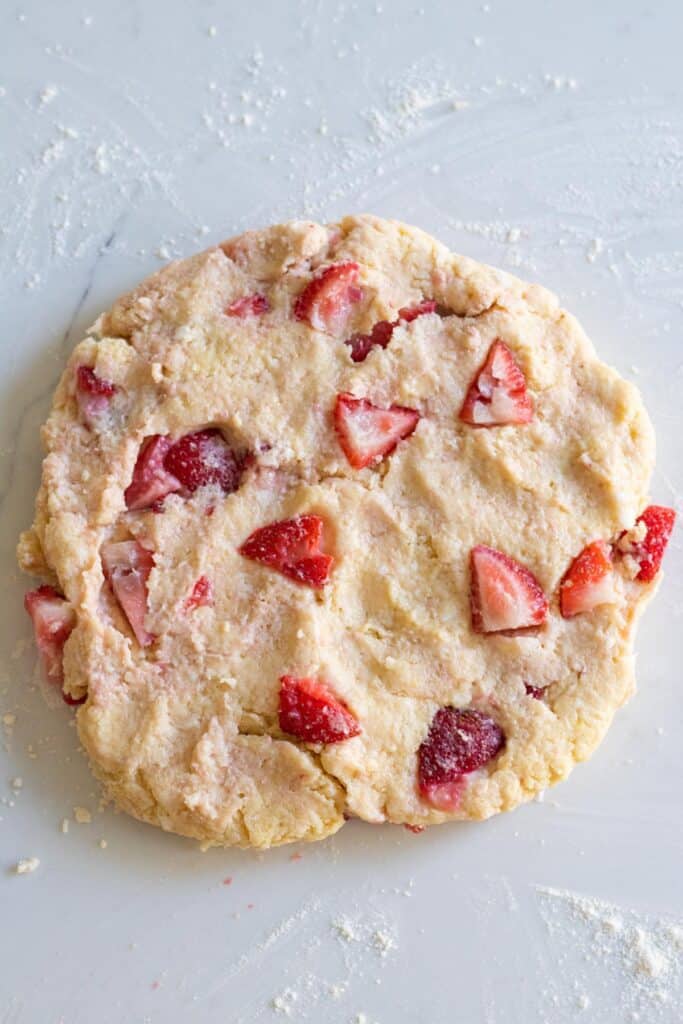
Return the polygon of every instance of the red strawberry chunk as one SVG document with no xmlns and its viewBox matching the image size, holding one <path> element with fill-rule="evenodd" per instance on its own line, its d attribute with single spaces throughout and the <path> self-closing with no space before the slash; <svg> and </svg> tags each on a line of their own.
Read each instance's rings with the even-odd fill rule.
<svg viewBox="0 0 683 1024">
<path fill-rule="evenodd" d="M 334 412 L 334 422 L 340 444 L 350 464 L 355 468 L 365 467 L 394 451 L 400 441 L 410 436 L 414 431 L 420 418 L 419 412 L 411 408 L 395 405 L 387 409 L 376 406 L 365 398 L 359 399 L 348 393 L 344 393 L 337 396 Z"/>
<path fill-rule="evenodd" d="M 270 311 L 270 305 L 267 298 L 263 294 L 256 293 L 251 295 L 243 296 L 235 300 L 227 306 L 226 313 L 228 316 L 243 319 L 250 317 L 257 316 Z"/>
<path fill-rule="evenodd" d="M 525 693 L 533 698 L 538 700 L 542 700 L 544 696 L 545 691 L 545 687 L 539 687 L 531 685 L 532 684 L 525 683 Z"/>
<path fill-rule="evenodd" d="M 628 548 L 628 553 L 640 566 L 636 579 L 643 582 L 649 582 L 657 575 L 674 526 L 676 515 L 675 511 L 667 507 L 653 505 L 646 508 L 637 520 L 636 525 L 643 523 L 648 531 L 642 541 L 632 543 Z"/>
<path fill-rule="evenodd" d="M 424 300 L 417 305 L 400 309 L 397 320 L 392 322 L 386 321 L 378 321 L 373 327 L 369 334 L 354 334 L 345 342 L 351 349 L 351 357 L 354 362 L 363 362 L 373 347 L 386 348 L 391 340 L 394 329 L 402 322 L 408 323 L 423 315 L 435 312 L 438 304 L 433 300 Z"/>
<path fill-rule="evenodd" d="M 156 511 L 162 511 L 162 501 L 168 494 L 179 491 L 186 497 L 202 486 L 218 485 L 226 495 L 236 490 L 241 478 L 242 466 L 218 429 L 212 428 L 186 435 L 174 443 L 169 436 L 153 435 L 143 443 L 134 469 L 132 481 L 125 493 L 126 506 L 131 510 L 151 507 Z"/>
<path fill-rule="evenodd" d="M 489 633 L 528 628 L 542 624 L 545 620 L 548 609 L 548 602 L 538 581 L 531 571 L 501 551 L 482 545 L 477 545 L 471 551 L 471 582 L 470 599 L 473 631 L 481 633 Z"/>
<path fill-rule="evenodd" d="M 437 304 L 435 300 L 425 299 L 413 306 L 400 308 L 399 312 L 398 321 L 411 322 L 420 316 L 433 313 L 437 310 Z"/>
<path fill-rule="evenodd" d="M 198 488 L 208 485 L 218 485 L 226 495 L 238 489 L 241 473 L 241 467 L 232 450 L 225 441 L 220 431 L 214 428 L 204 430 L 185 436 L 171 446 L 164 458 L 164 469 L 179 481 L 185 494 L 194 493 Z"/>
<path fill-rule="evenodd" d="M 610 545 L 603 540 L 597 540 L 586 546 L 571 564 L 560 585 L 560 608 L 563 618 L 569 618 L 581 613 L 589 611 L 602 604 L 613 603 L 617 600 L 617 594 L 615 590 L 612 558 Z"/>
<path fill-rule="evenodd" d="M 140 646 L 145 647 L 152 643 L 155 637 L 145 629 L 148 593 L 147 581 L 154 564 L 153 552 L 145 548 L 136 540 L 109 543 L 103 547 L 101 553 L 104 574 L 110 585 L 119 604 L 127 619 Z"/>
<path fill-rule="evenodd" d="M 486 427 L 509 424 L 524 424 L 529 422 L 533 415 L 533 405 L 526 387 L 526 380 L 509 347 L 501 339 L 496 339 L 491 346 L 485 361 L 470 386 L 460 412 L 460 419 L 472 425 Z"/>
<path fill-rule="evenodd" d="M 201 606 L 212 606 L 214 602 L 213 586 L 211 581 L 207 576 L 203 575 L 196 580 L 190 595 L 186 600 L 184 606 L 185 610 L 189 611 Z"/>
<path fill-rule="evenodd" d="M 164 467 L 164 460 L 173 443 L 168 436 L 154 435 L 145 440 L 140 449 L 134 469 L 132 479 L 124 495 L 127 508 L 131 510 L 146 508 L 163 499 L 170 493 L 177 491 L 181 488 L 181 482 Z"/>
<path fill-rule="evenodd" d="M 92 426 L 95 421 L 109 406 L 110 401 L 118 389 L 113 383 L 98 376 L 93 369 L 85 365 L 77 367 L 76 376 L 76 397 L 81 414 L 87 426 Z"/>
<path fill-rule="evenodd" d="M 320 551 L 323 529 L 323 521 L 318 515 L 302 515 L 292 519 L 276 522 L 255 530 L 239 548 L 240 554 L 276 570 L 298 583 L 320 589 L 328 580 L 333 562 L 333 557 Z"/>
<path fill-rule="evenodd" d="M 379 321 L 373 327 L 369 334 L 358 333 L 351 336 L 345 343 L 351 350 L 351 359 L 355 362 L 362 362 L 374 347 L 386 348 L 390 341 L 393 334 L 394 324 L 387 321 Z"/>
<path fill-rule="evenodd" d="M 326 267 L 323 271 L 310 281 L 298 297 L 294 306 L 294 315 L 296 319 L 308 322 L 315 329 L 336 334 L 342 330 L 350 314 L 352 306 L 362 298 L 362 291 L 358 284 L 359 265 L 354 262 L 343 262 Z"/>
<path fill-rule="evenodd" d="M 456 809 L 464 786 L 463 776 L 482 767 L 492 760 L 502 749 L 505 743 L 505 737 L 501 727 L 491 718 L 478 710 L 442 707 L 435 714 L 426 737 L 418 749 L 418 790 L 425 800 L 439 810 L 451 811 Z"/>
<path fill-rule="evenodd" d="M 290 734 L 307 743 L 324 744 L 338 743 L 360 734 L 361 730 L 357 720 L 348 708 L 323 681 L 312 678 L 302 678 L 286 675 L 281 677 L 281 685 L 279 697 L 279 723 L 282 731 Z"/>
<path fill-rule="evenodd" d="M 70 603 L 52 587 L 45 584 L 26 594 L 24 598 L 24 606 L 32 620 L 36 644 L 47 680 L 61 686 L 63 679 L 62 657 L 64 645 L 76 624 L 76 616 Z"/>
</svg>

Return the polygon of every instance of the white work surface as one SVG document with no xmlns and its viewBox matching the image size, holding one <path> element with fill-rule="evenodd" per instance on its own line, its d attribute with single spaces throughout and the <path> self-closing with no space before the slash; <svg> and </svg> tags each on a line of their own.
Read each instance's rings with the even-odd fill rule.
<svg viewBox="0 0 683 1024">
<path fill-rule="evenodd" d="M 98 793 L 77 747 L 72 710 L 47 706 L 34 675 L 35 657 L 21 595 L 30 584 L 14 567 L 15 536 L 30 523 L 40 464 L 39 429 L 67 354 L 91 322 L 116 296 L 170 258 L 185 255 L 247 228 L 297 216 L 324 220 L 363 210 L 417 224 L 457 250 L 545 284 L 579 317 L 604 358 L 640 386 L 659 435 L 652 499 L 680 507 L 683 292 L 683 7 L 678 0 L 548 0 L 368 3 L 193 0 L 4 0 L 0 10 L 0 297 L 2 312 L 2 557 L 7 589 L 3 604 L 0 715 L 17 715 L 14 726 L 0 723 L 0 914 L 0 1023 L 5 1024 L 154 1024 L 310 1021 L 319 1024 L 650 1024 L 678 1024 L 683 1018 L 681 856 L 683 557 L 679 528 L 667 557 L 665 579 L 642 624 L 638 645 L 639 693 L 619 715 L 599 752 L 543 800 L 483 824 L 435 828 L 424 834 L 352 822 L 328 842 L 261 853 L 211 850 L 98 808 Z M 28 856 L 41 860 L 35 872 L 16 875 L 14 865 Z M 74 806 L 90 808 L 92 823 L 76 824 Z"/>
</svg>

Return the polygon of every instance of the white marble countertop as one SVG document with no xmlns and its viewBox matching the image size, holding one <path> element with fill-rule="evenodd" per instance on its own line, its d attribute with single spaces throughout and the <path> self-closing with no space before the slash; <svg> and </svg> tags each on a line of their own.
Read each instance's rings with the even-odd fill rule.
<svg viewBox="0 0 683 1024">
<path fill-rule="evenodd" d="M 210 851 L 104 811 L 77 746 L 68 708 L 48 708 L 34 682 L 34 655 L 13 553 L 17 532 L 28 523 L 39 471 L 39 430 L 66 353 L 110 300 L 160 264 L 246 228 L 297 215 L 329 220 L 346 211 L 370 211 L 419 224 L 458 250 L 547 284 L 582 321 L 604 357 L 641 387 L 658 431 L 659 452 L 652 497 L 680 508 L 683 363 L 683 85 L 680 49 L 683 9 L 676 0 L 648 5 L 632 0 L 401 2 L 108 0 L 7 0 L 0 9 L 0 297 L 2 304 L 2 557 L 9 589 L 2 622 L 0 825 L 2 931 L 1 1024 L 310 1021 L 320 1024 L 622 1024 L 678 1024 L 683 1017 L 681 854 L 683 558 L 679 531 L 671 546 L 664 583 L 641 628 L 638 662 L 640 688 L 591 762 L 539 802 L 483 825 L 437 829 L 423 835 L 351 823 L 329 843 L 262 854 Z M 40 858 L 37 870 L 17 877 L 12 866 L 27 856 Z M 75 806 L 91 809 L 91 824 L 74 823 Z"/>
</svg>

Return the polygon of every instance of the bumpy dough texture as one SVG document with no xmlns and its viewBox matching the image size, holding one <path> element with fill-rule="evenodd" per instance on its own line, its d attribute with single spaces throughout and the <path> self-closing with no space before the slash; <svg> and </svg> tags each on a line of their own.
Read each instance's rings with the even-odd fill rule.
<svg viewBox="0 0 683 1024">
<path fill-rule="evenodd" d="M 557 612 L 557 585 L 582 546 L 631 525 L 645 505 L 655 449 L 652 430 L 637 391 L 597 358 L 582 329 L 548 291 L 457 255 L 414 227 L 362 215 L 328 227 L 299 221 L 250 233 L 163 269 L 114 304 L 73 352 L 43 433 L 47 451 L 33 528 L 22 537 L 19 560 L 27 570 L 57 583 L 77 610 L 78 622 L 65 647 L 65 690 L 88 698 L 77 716 L 79 734 L 106 792 L 127 812 L 161 827 L 211 843 L 259 846 L 322 838 L 340 828 L 346 816 L 424 826 L 451 818 L 480 819 L 515 806 L 563 777 L 594 749 L 634 685 L 632 644 L 635 620 L 653 587 L 622 580 L 620 601 L 566 621 Z M 206 495 L 166 499 L 164 513 L 126 511 L 124 496 L 142 439 L 152 434 L 179 435 L 217 425 L 235 448 L 257 456 L 237 492 L 216 498 L 214 515 L 206 517 Z M 438 707 L 473 706 L 490 712 L 505 730 L 507 746 L 494 763 L 470 775 L 460 806 L 452 815 L 429 807 L 416 792 L 416 752 Z M 470 627 L 468 552 L 479 542 L 504 551 L 532 569 L 552 602 L 547 624 L 533 636 L 476 635 Z M 317 268 L 343 260 L 358 261 L 363 294 L 344 336 L 397 316 L 398 309 L 432 297 L 440 310 L 396 329 L 390 344 L 356 365 L 343 341 L 292 318 L 293 303 Z M 307 511 L 325 518 L 325 549 L 336 557 L 330 581 L 319 593 L 238 555 L 237 548 L 256 527 Z M 419 409 L 422 417 L 413 436 L 378 465 L 355 471 L 340 450 L 330 417 L 336 393 L 344 392 Z M 496 336 L 508 342 L 524 372 L 535 406 L 534 420 L 523 428 L 473 429 L 457 419 L 464 393 Z M 277 724 L 279 677 L 286 673 L 327 679 L 363 725 L 361 735 L 335 745 L 312 747 L 283 734 Z M 148 628 L 160 638 L 151 648 L 139 648 L 104 583 L 99 554 L 103 542 L 132 534 L 157 554 L 149 582 Z M 104 430 L 87 430 L 78 415 L 74 392 L 75 368 L 87 363 L 126 395 Z M 224 315 L 233 299 L 256 292 L 268 295 L 271 312 L 242 320 Z M 200 573 L 213 579 L 216 604 L 184 614 L 183 604 Z M 524 682 L 547 688 L 544 701 L 526 694 Z"/>
</svg>

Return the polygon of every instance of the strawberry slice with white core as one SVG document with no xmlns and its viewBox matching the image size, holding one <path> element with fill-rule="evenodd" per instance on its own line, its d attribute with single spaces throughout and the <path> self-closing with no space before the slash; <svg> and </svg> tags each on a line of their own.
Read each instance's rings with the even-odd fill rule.
<svg viewBox="0 0 683 1024">
<path fill-rule="evenodd" d="M 435 312 L 438 304 L 433 300 L 424 300 L 414 306 L 400 309 L 398 317 L 395 321 L 377 321 L 368 334 L 354 334 L 345 342 L 351 349 L 351 357 L 354 362 L 363 362 L 374 347 L 386 348 L 391 340 L 395 327 L 402 323 L 409 323 L 420 316 Z"/>
<path fill-rule="evenodd" d="M 510 424 L 524 424 L 531 421 L 533 414 L 533 405 L 527 390 L 525 377 L 508 346 L 501 339 L 496 339 L 491 346 L 484 363 L 471 384 L 460 412 L 460 419 L 472 425 L 486 427 Z"/>
<path fill-rule="evenodd" d="M 24 598 L 24 606 L 32 620 L 36 643 L 47 680 L 61 686 L 63 679 L 62 657 L 64 645 L 75 625 L 76 617 L 71 604 L 51 586 L 43 585 L 27 593 Z"/>
<path fill-rule="evenodd" d="M 102 549 L 101 555 L 104 574 L 110 585 L 119 604 L 127 619 L 140 646 L 145 647 L 152 643 L 156 637 L 145 629 L 148 593 L 147 581 L 154 564 L 153 553 L 134 540 L 106 544 Z"/>
<path fill-rule="evenodd" d="M 347 392 L 337 396 L 334 412 L 334 422 L 340 444 L 350 464 L 355 468 L 363 468 L 391 453 L 401 440 L 405 439 L 413 433 L 420 418 L 419 412 L 411 408 L 395 405 L 387 409 L 376 406 L 364 398 L 357 398 Z"/>
<path fill-rule="evenodd" d="M 298 517 L 269 524 L 254 531 L 239 549 L 239 554 L 276 570 L 298 583 L 317 589 L 322 588 L 328 580 L 333 562 L 333 557 L 320 551 L 324 522 L 319 516 L 306 514 Z"/>
<path fill-rule="evenodd" d="M 208 606 L 212 606 L 214 602 L 213 586 L 211 581 L 207 576 L 203 575 L 196 580 L 191 593 L 185 602 L 184 607 L 186 611 L 190 611 L 198 607 Z"/>
<path fill-rule="evenodd" d="M 179 480 L 164 468 L 164 459 L 173 445 L 169 436 L 153 435 L 145 440 L 139 451 L 131 482 L 125 492 L 125 500 L 128 510 L 136 510 L 149 507 L 155 502 L 161 500 L 171 493 L 180 490 L 181 484 Z"/>
<path fill-rule="evenodd" d="M 294 315 L 296 319 L 305 321 L 315 329 L 335 334 L 341 331 L 348 319 L 353 305 L 362 299 L 362 290 L 358 285 L 359 264 L 353 262 L 343 262 L 326 267 L 323 271 L 310 281 L 298 297 L 294 306 Z"/>
<path fill-rule="evenodd" d="M 112 382 L 98 376 L 92 368 L 82 364 L 76 370 L 76 397 L 83 420 L 88 426 L 92 426 L 97 419 L 108 409 L 111 399 L 116 393 L 118 389 Z"/>
<path fill-rule="evenodd" d="M 548 602 L 538 581 L 530 570 L 503 552 L 483 545 L 477 545 L 471 551 L 471 584 L 470 599 L 473 631 L 480 633 L 490 633 L 528 628 L 542 624 L 547 616 Z"/>
<path fill-rule="evenodd" d="M 231 317 L 243 319 L 262 315 L 270 310 L 270 305 L 267 298 L 263 294 L 256 293 L 251 295 L 243 296 L 233 301 L 226 309 L 226 315 Z"/>
<path fill-rule="evenodd" d="M 360 725 L 345 703 L 338 698 L 327 684 L 320 680 L 312 678 L 302 678 L 286 675 L 280 679 L 281 686 L 279 697 L 279 722 L 281 730 L 307 743 L 322 744 L 338 743 L 361 734 Z"/>
<path fill-rule="evenodd" d="M 502 749 L 505 743 L 505 737 L 502 729 L 492 718 L 475 709 L 461 709 L 450 707 L 441 707 L 435 714 L 426 737 L 418 749 L 418 767 L 417 772 L 418 790 L 423 799 L 437 809 L 449 812 L 457 808 L 465 783 L 464 776 L 488 764 Z"/>
<path fill-rule="evenodd" d="M 642 540 L 633 542 L 627 546 L 626 552 L 640 565 L 636 580 L 643 582 L 649 582 L 657 575 L 675 523 L 676 514 L 673 509 L 666 507 L 653 505 L 646 508 L 636 522 L 636 527 L 643 524 L 647 530 Z"/>
<path fill-rule="evenodd" d="M 560 608 L 563 618 L 569 618 L 581 613 L 587 612 L 600 605 L 614 603 L 618 598 L 615 586 L 611 548 L 604 540 L 597 540 L 586 546 L 571 564 L 560 585 Z"/>
<path fill-rule="evenodd" d="M 187 435 L 172 444 L 165 456 L 163 465 L 166 472 L 179 482 L 185 496 L 193 493 L 201 487 L 209 485 L 218 485 L 226 495 L 238 489 L 242 468 L 240 464 L 218 428 L 210 428 Z"/>
</svg>

